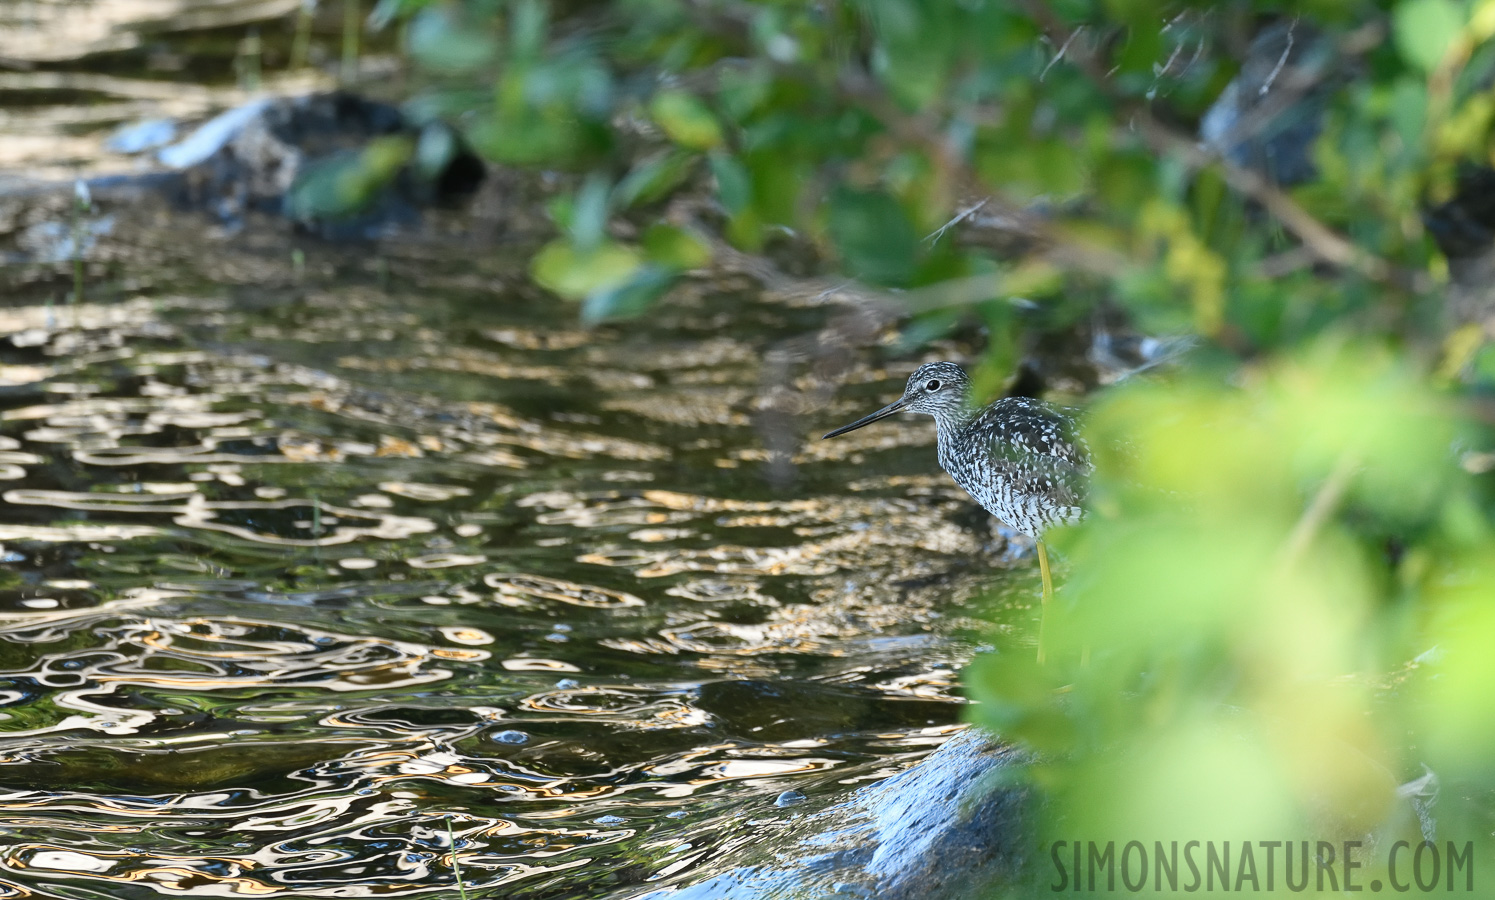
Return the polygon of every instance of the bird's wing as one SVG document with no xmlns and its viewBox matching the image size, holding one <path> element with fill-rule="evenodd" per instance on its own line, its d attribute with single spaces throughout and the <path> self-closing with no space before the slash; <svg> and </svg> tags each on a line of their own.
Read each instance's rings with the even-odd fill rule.
<svg viewBox="0 0 1495 900">
<path fill-rule="evenodd" d="M 1088 447 L 1079 432 L 1077 418 L 1073 412 L 1059 410 L 1038 400 L 1015 397 L 998 401 L 979 414 L 970 427 L 990 442 L 989 448 L 994 460 L 1010 470 L 1011 475 L 1026 480 L 1035 487 L 1041 487 L 1061 506 L 1080 507 L 1093 468 Z"/>
</svg>

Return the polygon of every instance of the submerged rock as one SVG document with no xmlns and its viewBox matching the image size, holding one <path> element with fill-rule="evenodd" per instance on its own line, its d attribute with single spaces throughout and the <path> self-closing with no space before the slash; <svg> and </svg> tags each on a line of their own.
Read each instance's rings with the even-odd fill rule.
<svg viewBox="0 0 1495 900">
<path fill-rule="evenodd" d="M 819 896 L 875 897 L 884 900 L 935 900 L 982 895 L 981 890 L 1020 883 L 1036 850 L 1032 834 L 1032 800 L 1028 789 L 999 784 L 994 776 L 1018 759 L 1016 750 L 999 744 L 974 727 L 955 736 L 919 764 L 906 771 L 856 791 L 842 801 L 796 820 L 766 851 L 761 843 L 752 851 L 768 858 L 753 860 L 694 884 L 632 895 L 632 900 L 755 900 L 784 897 Z"/>
</svg>

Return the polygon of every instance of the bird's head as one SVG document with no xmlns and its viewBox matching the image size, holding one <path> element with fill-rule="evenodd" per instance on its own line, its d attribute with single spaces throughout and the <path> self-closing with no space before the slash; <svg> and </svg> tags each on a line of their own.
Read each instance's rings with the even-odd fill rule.
<svg viewBox="0 0 1495 900">
<path fill-rule="evenodd" d="M 826 434 L 823 438 L 831 438 L 862 427 L 901 411 L 921 413 L 937 416 L 963 411 L 969 402 L 970 380 L 961 367 L 951 362 L 941 361 L 922 365 L 909 377 L 903 397 L 893 403 L 861 419 Z"/>
<path fill-rule="evenodd" d="M 904 411 L 934 415 L 944 412 L 957 412 L 967 405 L 972 383 L 962 368 L 951 362 L 942 361 L 924 364 L 914 371 L 908 380 L 904 394 L 900 402 Z"/>
</svg>

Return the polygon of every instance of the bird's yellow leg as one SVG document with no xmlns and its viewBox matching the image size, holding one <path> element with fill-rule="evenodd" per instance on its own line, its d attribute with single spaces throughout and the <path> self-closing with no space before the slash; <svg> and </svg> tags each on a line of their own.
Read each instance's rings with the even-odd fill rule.
<svg viewBox="0 0 1495 900">
<path fill-rule="evenodd" d="M 1045 543 L 1041 539 L 1036 541 L 1036 547 L 1040 568 L 1042 584 L 1042 605 L 1037 655 L 1037 661 L 1041 664 L 1045 662 L 1045 653 L 1044 632 L 1049 608 L 1053 595 L 1052 579 Z"/>
</svg>

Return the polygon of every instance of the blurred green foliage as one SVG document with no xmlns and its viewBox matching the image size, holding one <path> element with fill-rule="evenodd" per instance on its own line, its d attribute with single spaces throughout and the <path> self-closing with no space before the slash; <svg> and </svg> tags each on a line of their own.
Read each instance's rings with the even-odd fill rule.
<svg viewBox="0 0 1495 900">
<path fill-rule="evenodd" d="M 1437 839 L 1475 842 L 1477 879 L 1495 859 L 1488 839 L 1495 785 L 1495 656 L 1495 533 L 1451 444 L 1464 428 L 1454 408 L 1391 351 L 1328 338 L 1295 354 L 1240 370 L 1236 387 L 1200 374 L 1113 390 L 1093 410 L 1090 430 L 1098 465 L 1092 514 L 1082 525 L 1049 538 L 1071 561 L 1068 579 L 1047 630 L 1048 665 L 1017 647 L 980 657 L 969 676 L 978 721 L 1038 752 L 1030 775 L 1055 798 L 1045 825 L 1050 840 L 1153 841 L 1366 840 L 1363 885 L 1387 876 L 1384 864 L 1393 841 L 1424 839 L 1419 807 L 1432 799 Z M 1409 789 L 1429 771 L 1437 780 Z"/>
<path fill-rule="evenodd" d="M 1485 160 L 1495 101 L 1488 90 L 1495 54 L 1486 44 L 1495 26 L 1489 3 L 1419 0 L 1388 4 L 1334 0 L 1299 4 L 901 0 L 813 3 L 641 0 L 549 5 L 539 0 L 382 0 L 375 20 L 405 22 L 406 46 L 424 85 L 409 106 L 417 117 L 457 122 L 474 148 L 493 162 L 579 172 L 577 193 L 607 186 L 602 218 L 648 220 L 670 198 L 697 198 L 689 213 L 702 226 L 749 253 L 797 240 L 813 248 L 828 267 L 886 287 L 910 288 L 1035 258 L 1058 263 L 1063 274 L 1028 299 L 1056 299 L 1053 316 L 1073 319 L 1098 302 L 1119 304 L 1147 331 L 1197 330 L 1240 352 L 1295 343 L 1345 321 L 1421 329 L 1443 270 L 1420 222 L 1424 202 L 1449 196 L 1457 162 Z M 1290 21 L 1298 53 L 1264 113 L 1247 98 L 1212 150 L 1197 143 L 1200 122 L 1250 60 L 1253 34 Z M 540 279 L 564 296 L 582 300 L 682 270 L 641 251 L 623 282 L 616 255 L 573 248 L 573 267 L 597 266 L 596 275 Z M 1258 177 L 1235 147 L 1295 139 L 1313 178 L 1280 188 Z M 1001 252 L 969 242 L 925 239 L 975 202 L 1010 225 Z M 1311 117 L 1301 141 L 1289 132 Z"/>
<path fill-rule="evenodd" d="M 300 221 L 309 221 L 325 217 L 336 218 L 364 211 L 397 176 L 414 152 L 415 143 L 403 135 L 375 139 L 360 151 L 337 154 L 313 163 L 300 173 L 286 194 L 285 209 L 287 216 Z"/>
<path fill-rule="evenodd" d="M 1036 751 L 1026 774 L 1050 796 L 1044 826 L 1054 840 L 1422 838 L 1432 808 L 1439 839 L 1476 840 L 1482 871 L 1495 878 L 1490 835 L 1495 814 L 1495 553 L 1485 484 L 1452 448 L 1487 446 L 1488 435 L 1469 420 L 1463 392 L 1495 379 L 1495 358 L 1482 325 L 1451 323 L 1442 308 L 1450 268 L 1427 233 L 1424 212 L 1454 196 L 1460 167 L 1495 163 L 1495 3 L 1490 0 L 1308 0 L 1299 4 L 1064 0 L 851 0 L 827 3 L 637 0 L 547 5 L 537 0 L 383 0 L 379 16 L 402 19 L 426 87 L 410 108 L 456 124 L 488 160 L 574 172 L 574 190 L 551 205 L 559 236 L 534 257 L 533 276 L 595 320 L 645 311 L 685 272 L 708 264 L 717 240 L 770 257 L 786 244 L 809 248 L 825 270 L 905 291 L 995 272 L 994 290 L 973 304 L 990 331 L 991 367 L 1011 372 L 1019 319 L 993 300 L 1019 295 L 1039 305 L 1041 327 L 1063 329 L 1109 305 L 1146 333 L 1195 333 L 1205 340 L 1190 371 L 1164 382 L 1120 388 L 1099 401 L 1089 427 L 1100 466 L 1089 521 L 1053 539 L 1067 575 L 1049 626 L 1052 663 L 1033 663 L 1030 633 L 1007 637 L 969 673 L 979 721 Z M 906 333 L 928 340 L 958 318 L 944 308 L 918 314 Z M 979 210 L 989 239 L 961 239 L 941 227 Z"/>
</svg>

